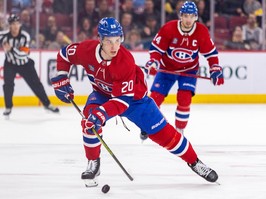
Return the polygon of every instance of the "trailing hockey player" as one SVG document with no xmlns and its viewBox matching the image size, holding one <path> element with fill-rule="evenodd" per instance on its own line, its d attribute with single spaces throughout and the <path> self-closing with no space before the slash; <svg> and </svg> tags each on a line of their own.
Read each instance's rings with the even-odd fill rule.
<svg viewBox="0 0 266 199">
<path fill-rule="evenodd" d="M 180 20 L 174 20 L 170 21 L 163 26 L 161 28 L 154 38 L 149 51 L 150 55 L 150 59 L 145 66 L 145 72 L 151 75 L 156 75 L 151 90 L 151 97 L 155 100 L 156 104 L 160 107 L 171 88 L 177 80 L 178 84 L 178 90 L 176 95 L 177 105 L 175 112 L 175 127 L 181 133 L 187 125 L 190 114 L 190 107 L 192 98 L 195 94 L 197 80 L 195 77 L 191 77 L 160 72 L 157 73 L 156 69 L 162 69 L 166 71 L 172 71 L 194 75 L 198 73 L 199 69 L 199 52 L 208 60 L 210 76 L 212 82 L 215 86 L 224 84 L 223 72 L 222 68 L 219 64 L 218 53 L 214 44 L 210 37 L 208 30 L 203 24 L 196 22 L 198 18 L 198 10 L 194 2 L 186 1 L 180 9 Z M 145 139 L 147 137 L 142 128 L 142 132 L 140 135 L 141 139 Z"/>
<path fill-rule="evenodd" d="M 166 149 L 173 154 L 183 159 L 189 166 L 192 170 L 209 182 L 214 182 L 219 178 L 216 172 L 201 162 L 189 141 L 171 125 L 166 120 L 153 100 L 147 96 L 147 88 L 144 75 L 141 69 L 137 66 L 131 53 L 125 48 L 121 44 L 124 38 L 122 28 L 118 21 L 113 17 L 101 19 L 98 25 L 98 32 L 99 40 L 87 40 L 80 43 L 73 43 L 61 49 L 57 56 L 57 76 L 51 79 L 57 97 L 64 102 L 70 103 L 69 98 L 74 99 L 74 92 L 72 88 L 68 77 L 68 73 L 72 64 L 83 66 L 87 73 L 93 88 L 92 92 L 88 97 L 83 113 L 86 118 L 82 120 L 84 147 L 88 165 L 86 171 L 82 173 L 81 177 L 87 186 L 97 186 L 97 182 L 95 181 L 100 173 L 100 159 L 101 143 L 92 130 L 93 128 L 102 136 L 102 128 L 109 119 L 117 115 L 126 117 L 140 128 L 146 131 L 150 139 Z"/>
</svg>

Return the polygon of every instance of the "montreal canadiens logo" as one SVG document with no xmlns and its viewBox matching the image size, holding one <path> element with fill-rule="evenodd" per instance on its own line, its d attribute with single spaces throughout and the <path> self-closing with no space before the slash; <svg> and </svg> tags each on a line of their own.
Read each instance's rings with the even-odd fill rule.
<svg viewBox="0 0 266 199">
<path fill-rule="evenodd" d="M 112 91 L 112 84 L 109 84 L 101 80 L 97 79 L 95 79 L 95 82 L 98 88 L 105 93 L 110 95 Z"/>
<path fill-rule="evenodd" d="M 173 50 L 172 49 L 171 55 L 174 60 L 180 63 L 184 63 L 193 62 L 193 56 L 192 58 L 193 52 L 187 49 L 181 48 L 177 48 Z"/>
</svg>

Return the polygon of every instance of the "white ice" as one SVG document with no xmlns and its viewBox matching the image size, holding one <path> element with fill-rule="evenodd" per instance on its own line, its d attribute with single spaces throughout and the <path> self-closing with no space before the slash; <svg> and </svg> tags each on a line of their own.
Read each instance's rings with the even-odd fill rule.
<svg viewBox="0 0 266 199">
<path fill-rule="evenodd" d="M 80 123 L 80 116 L 74 107 L 70 106 L 60 107 L 60 114 L 47 113 L 42 107 L 14 107 L 10 119 L 6 121 L 1 114 L 0 121 L 0 199 L 96 199 L 103 198 L 126 199 L 241 199 L 266 199 L 266 108 L 266 104 L 250 105 L 206 105 L 192 104 L 191 115 L 188 126 L 185 131 L 185 136 L 191 141 L 200 159 L 209 166 L 216 170 L 219 175 L 218 181 L 221 185 L 210 183 L 198 176 L 179 158 L 174 156 L 164 149 L 149 140 L 142 143 L 139 138 L 139 129 L 133 124 L 124 118 L 125 123 L 129 127 L 130 133 L 123 126 L 120 118 L 110 120 L 104 128 L 104 140 L 125 168 L 133 177 L 135 181 L 130 181 L 104 147 L 102 147 L 101 162 L 101 174 L 99 178 L 99 186 L 94 188 L 86 188 L 80 177 L 81 173 L 85 170 L 87 162 L 84 155 Z M 174 124 L 174 105 L 163 105 L 161 109 L 170 122 Z M 111 188 L 107 194 L 101 193 L 101 189 L 104 184 L 109 184 Z"/>
</svg>

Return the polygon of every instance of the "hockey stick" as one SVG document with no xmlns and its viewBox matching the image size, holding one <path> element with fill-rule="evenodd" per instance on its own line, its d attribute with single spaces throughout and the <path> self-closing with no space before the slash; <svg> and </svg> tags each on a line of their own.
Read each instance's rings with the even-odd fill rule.
<svg viewBox="0 0 266 199">
<path fill-rule="evenodd" d="M 157 69 L 157 72 L 161 72 L 171 74 L 183 76 L 198 78 L 203 79 L 211 80 L 211 78 L 209 77 L 202 76 L 198 75 L 183 73 L 181 72 L 169 71 L 161 69 Z"/>
<path fill-rule="evenodd" d="M 114 154 L 105 142 L 101 137 L 96 131 L 93 127 L 92 129 L 93 133 L 94 133 L 106 149 L 116 162 L 127 176 L 131 181 L 133 181 L 133 177 L 129 174 L 120 162 L 116 157 Z M 80 109 L 77 105 L 72 98 L 68 97 L 66 98 L 69 100 L 79 113 L 83 119 L 87 119 L 86 118 Z"/>
<path fill-rule="evenodd" d="M 157 72 L 159 72 L 171 74 L 183 76 L 190 77 L 198 78 L 203 79 L 211 80 L 211 79 L 210 77 L 206 77 L 198 75 L 183 73 L 182 72 L 170 71 L 162 69 L 156 69 Z M 145 69 L 145 67 L 143 66 L 140 67 L 143 69 Z"/>
</svg>

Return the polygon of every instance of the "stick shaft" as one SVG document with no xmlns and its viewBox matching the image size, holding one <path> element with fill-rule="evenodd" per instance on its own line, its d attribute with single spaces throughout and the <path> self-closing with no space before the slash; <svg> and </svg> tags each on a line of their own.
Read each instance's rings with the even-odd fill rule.
<svg viewBox="0 0 266 199">
<path fill-rule="evenodd" d="M 117 158 L 112 151 L 101 137 L 96 131 L 94 128 L 92 130 L 94 134 L 95 134 L 102 144 L 113 158 L 119 166 L 131 181 L 133 181 L 133 178 L 126 170 Z M 86 119 L 84 115 L 80 109 L 74 101 L 74 100 L 69 97 L 68 98 L 68 99 L 76 109 L 79 113 L 83 119 Z"/>
<path fill-rule="evenodd" d="M 170 71 L 162 69 L 156 69 L 157 72 L 159 72 L 171 74 L 183 76 L 198 78 L 202 79 L 211 80 L 211 79 L 212 78 L 208 77 L 197 75 L 185 73 L 182 72 Z M 139 66 L 143 69 L 145 69 L 145 67 L 143 66 Z"/>
<path fill-rule="evenodd" d="M 210 79 L 212 78 L 203 76 L 191 74 L 178 72 L 174 71 L 170 71 L 161 69 L 157 69 L 158 72 L 161 72 L 171 74 L 183 76 L 198 78 L 203 79 L 212 80 Z"/>
</svg>

